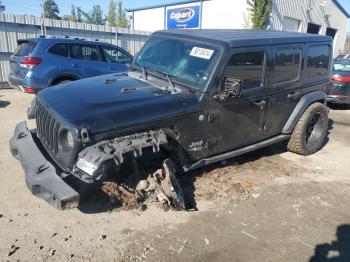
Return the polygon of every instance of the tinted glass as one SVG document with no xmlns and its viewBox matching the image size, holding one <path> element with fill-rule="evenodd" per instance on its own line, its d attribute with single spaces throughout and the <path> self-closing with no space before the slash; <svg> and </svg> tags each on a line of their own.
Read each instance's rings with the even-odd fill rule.
<svg viewBox="0 0 350 262">
<path fill-rule="evenodd" d="M 306 73 L 307 77 L 324 76 L 328 76 L 329 61 L 330 51 L 330 47 L 327 45 L 319 45 L 317 46 L 310 46 L 308 50 L 307 61 L 307 66 Z"/>
<path fill-rule="evenodd" d="M 71 58 L 76 59 L 86 60 L 91 61 L 101 61 L 97 47 L 94 45 L 86 45 L 72 44 L 71 47 Z"/>
<path fill-rule="evenodd" d="M 68 51 L 67 44 L 59 43 L 61 44 L 57 43 L 59 44 L 55 44 L 49 48 L 48 52 L 56 55 L 64 57 L 68 57 Z"/>
<path fill-rule="evenodd" d="M 24 42 L 19 45 L 18 46 L 15 51 L 14 54 L 16 56 L 29 56 L 33 50 L 35 46 L 33 43 L 28 42 Z"/>
<path fill-rule="evenodd" d="M 147 42 L 135 60 L 136 63 L 152 69 L 160 71 L 172 76 L 201 88 L 207 81 L 212 73 L 212 69 L 216 60 L 219 52 L 214 48 L 203 43 L 194 42 L 182 39 L 172 39 L 157 37 L 151 37 Z"/>
<path fill-rule="evenodd" d="M 301 51 L 300 49 L 290 48 L 282 48 L 278 49 L 275 55 L 275 63 L 274 67 L 275 77 L 275 83 L 279 83 L 286 82 L 298 79 L 299 77 L 300 66 L 301 60 Z"/>
<path fill-rule="evenodd" d="M 115 63 L 125 63 L 123 64 L 131 63 L 131 58 L 123 52 L 115 48 L 104 46 L 102 46 L 102 51 L 106 62 Z"/>
<path fill-rule="evenodd" d="M 243 80 L 242 85 L 242 89 L 246 89 L 261 86 L 262 84 L 264 68 L 265 55 L 264 51 L 256 51 L 252 52 L 247 52 L 237 53 L 232 56 L 228 64 L 225 69 L 224 76 L 226 77 L 235 78 Z"/>
</svg>

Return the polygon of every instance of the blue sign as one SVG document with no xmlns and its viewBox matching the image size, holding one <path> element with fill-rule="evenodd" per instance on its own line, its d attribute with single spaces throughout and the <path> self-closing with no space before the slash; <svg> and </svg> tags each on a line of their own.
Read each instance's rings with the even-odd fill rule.
<svg viewBox="0 0 350 262">
<path fill-rule="evenodd" d="M 167 29 L 173 29 L 194 28 L 199 28 L 200 12 L 200 7 L 199 5 L 195 5 L 193 6 L 189 6 L 178 8 L 172 8 L 167 9 Z"/>
</svg>

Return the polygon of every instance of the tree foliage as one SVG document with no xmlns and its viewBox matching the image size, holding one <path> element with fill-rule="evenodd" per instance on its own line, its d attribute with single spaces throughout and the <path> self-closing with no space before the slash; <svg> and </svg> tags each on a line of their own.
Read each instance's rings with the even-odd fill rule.
<svg viewBox="0 0 350 262">
<path fill-rule="evenodd" d="M 83 11 L 79 6 L 77 9 L 77 20 L 81 20 L 81 22 L 90 23 L 88 24 L 104 25 L 106 21 L 103 14 L 103 11 L 100 5 L 95 5 L 91 11 L 89 12 L 87 12 Z"/>
<path fill-rule="evenodd" d="M 117 26 L 117 20 L 116 9 L 116 5 L 115 1 L 111 0 L 109 5 L 107 19 L 109 25 L 112 26 Z"/>
<path fill-rule="evenodd" d="M 75 22 L 77 22 L 78 18 L 77 17 L 77 13 L 76 9 L 74 5 L 72 5 L 71 8 L 71 12 L 69 16 L 69 20 Z"/>
<path fill-rule="evenodd" d="M 59 10 L 58 6 L 54 0 L 45 0 L 44 4 L 43 5 L 44 13 L 44 17 L 47 18 L 56 19 L 60 19 L 59 14 Z"/>
<path fill-rule="evenodd" d="M 270 0 L 247 0 L 247 2 L 249 6 L 249 10 L 251 17 L 252 28 L 255 29 L 266 29 L 267 26 L 269 22 L 269 18 L 271 10 L 271 4 Z"/>
<path fill-rule="evenodd" d="M 124 9 L 123 8 L 122 0 L 120 0 L 118 1 L 117 18 L 117 26 L 120 27 L 126 28 L 128 24 L 127 21 L 126 13 Z"/>
</svg>

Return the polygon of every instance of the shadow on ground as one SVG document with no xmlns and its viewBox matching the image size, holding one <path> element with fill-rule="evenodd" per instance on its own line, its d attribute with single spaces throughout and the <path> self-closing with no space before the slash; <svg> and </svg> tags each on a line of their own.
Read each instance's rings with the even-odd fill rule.
<svg viewBox="0 0 350 262">
<path fill-rule="evenodd" d="M 11 104 L 9 101 L 4 101 L 0 100 L 0 108 L 2 108 L 6 107 Z"/>
<path fill-rule="evenodd" d="M 350 105 L 344 104 L 334 104 L 328 103 L 327 105 L 330 109 L 335 110 L 350 110 Z"/>
<path fill-rule="evenodd" d="M 350 225 L 345 224 L 338 227 L 336 235 L 337 239 L 330 243 L 326 243 L 320 244 L 315 247 L 314 255 L 309 262 L 350 262 Z"/>
</svg>

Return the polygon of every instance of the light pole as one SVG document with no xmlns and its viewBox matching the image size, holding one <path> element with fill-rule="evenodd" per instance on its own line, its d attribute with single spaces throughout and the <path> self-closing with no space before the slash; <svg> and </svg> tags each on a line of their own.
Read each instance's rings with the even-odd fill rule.
<svg viewBox="0 0 350 262">
<path fill-rule="evenodd" d="M 45 29 L 44 18 L 45 18 L 44 11 L 44 1 L 46 0 L 42 0 L 41 7 L 42 11 L 41 20 L 41 35 L 46 35 Z"/>
</svg>

